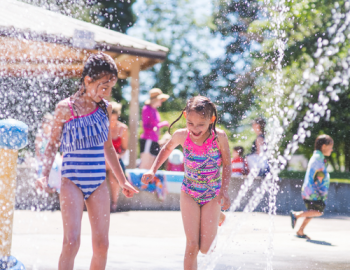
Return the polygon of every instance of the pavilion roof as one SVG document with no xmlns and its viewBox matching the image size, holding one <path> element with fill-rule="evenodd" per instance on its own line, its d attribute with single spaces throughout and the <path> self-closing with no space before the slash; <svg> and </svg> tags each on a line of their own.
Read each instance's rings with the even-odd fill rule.
<svg viewBox="0 0 350 270">
<path fill-rule="evenodd" d="M 139 57 L 141 62 L 141 70 L 147 69 L 155 64 L 164 60 L 168 52 L 168 48 L 136 38 L 86 22 L 76 19 L 39 7 L 28 4 L 15 0 L 2 0 L 0 12 L 0 51 L 0 61 L 17 58 L 19 53 L 27 54 L 23 48 L 29 45 L 32 58 L 40 59 L 40 55 L 35 56 L 35 50 L 32 49 L 39 43 L 45 43 L 47 48 L 51 46 L 49 44 L 57 44 L 53 47 L 49 48 L 48 51 L 56 50 L 71 55 L 78 51 L 80 55 L 77 59 L 69 58 L 71 63 L 75 63 L 81 65 L 86 59 L 86 52 L 104 51 L 112 56 L 118 64 L 123 66 L 124 74 L 122 77 L 130 76 L 127 64 L 123 63 Z M 11 52 L 8 45 L 6 54 L 4 56 L 5 44 L 14 44 L 15 40 L 22 43 L 16 47 L 18 47 L 17 53 Z M 23 59 L 10 64 L 23 65 Z M 47 64 L 37 60 L 35 64 Z M 66 64 L 59 59 L 57 64 Z M 77 71 L 73 74 L 79 75 Z M 45 56 L 49 58 L 49 53 Z"/>
</svg>

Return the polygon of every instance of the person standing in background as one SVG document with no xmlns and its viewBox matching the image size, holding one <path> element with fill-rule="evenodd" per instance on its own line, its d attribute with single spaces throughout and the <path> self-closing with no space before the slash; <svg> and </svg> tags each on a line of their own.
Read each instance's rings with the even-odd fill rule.
<svg viewBox="0 0 350 270">
<path fill-rule="evenodd" d="M 263 148 L 265 139 L 264 135 L 265 133 L 265 129 L 266 123 L 264 119 L 259 117 L 253 121 L 252 127 L 257 136 L 256 140 L 253 143 L 251 150 L 251 154 L 255 154 L 259 155 L 264 149 Z"/>
<path fill-rule="evenodd" d="M 253 168 L 258 170 L 258 176 L 264 177 L 269 171 L 269 166 L 267 161 L 265 157 L 262 156 L 262 155 L 266 149 L 265 138 L 265 129 L 266 123 L 264 119 L 262 118 L 257 118 L 253 121 L 252 126 L 253 130 L 257 136 L 252 145 L 251 152 L 246 158 L 248 167 L 247 173 L 253 169 Z"/>
<path fill-rule="evenodd" d="M 120 164 L 124 173 L 125 173 L 125 167 L 123 162 L 121 158 L 125 153 L 128 148 L 128 126 L 118 120 L 121 114 L 122 105 L 116 102 L 109 102 L 112 106 L 112 112 L 110 121 L 111 123 L 110 128 L 112 136 L 112 144 L 118 155 Z M 120 187 L 118 181 L 115 176 L 111 169 L 111 167 L 107 161 L 106 166 L 108 179 L 110 187 L 111 199 L 111 212 L 115 212 L 117 209 L 117 203 L 120 191 Z"/>
<path fill-rule="evenodd" d="M 161 122 L 160 116 L 157 108 L 159 108 L 165 100 L 166 101 L 169 97 L 169 95 L 165 94 L 158 88 L 154 88 L 149 91 L 150 99 L 145 101 L 145 105 L 142 110 L 142 119 L 144 132 L 140 137 L 140 144 L 141 162 L 139 168 L 142 169 L 150 169 L 154 161 L 160 150 L 160 147 L 158 143 L 160 133 L 160 129 L 163 127 L 169 126 L 169 123 L 166 121 Z"/>
</svg>

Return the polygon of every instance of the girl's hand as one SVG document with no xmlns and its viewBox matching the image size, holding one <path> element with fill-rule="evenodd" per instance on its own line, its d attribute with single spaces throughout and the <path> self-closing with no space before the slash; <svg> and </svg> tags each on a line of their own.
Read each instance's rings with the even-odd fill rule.
<svg viewBox="0 0 350 270">
<path fill-rule="evenodd" d="M 38 179 L 37 179 L 35 183 L 36 188 L 41 191 L 44 191 L 48 193 L 55 193 L 57 189 L 49 187 L 48 182 L 48 181 L 47 177 L 43 177 Z"/>
<path fill-rule="evenodd" d="M 147 184 L 153 180 L 155 176 L 154 172 L 150 170 L 151 171 L 149 171 L 144 174 L 143 173 L 142 180 L 141 178 L 142 183 Z"/>
<path fill-rule="evenodd" d="M 220 191 L 219 195 L 218 196 L 219 200 L 218 202 L 222 207 L 223 210 L 227 210 L 231 206 L 231 202 L 227 191 Z"/>
<path fill-rule="evenodd" d="M 122 193 L 128 198 L 132 198 L 134 194 L 135 193 L 139 193 L 139 191 L 134 188 L 130 183 L 131 182 L 127 181 L 123 184 L 120 184 L 120 185 L 122 189 Z"/>
<path fill-rule="evenodd" d="M 37 189 L 42 191 L 45 190 L 48 186 L 48 181 L 47 177 L 44 177 L 37 179 L 35 183 L 36 190 Z"/>
</svg>

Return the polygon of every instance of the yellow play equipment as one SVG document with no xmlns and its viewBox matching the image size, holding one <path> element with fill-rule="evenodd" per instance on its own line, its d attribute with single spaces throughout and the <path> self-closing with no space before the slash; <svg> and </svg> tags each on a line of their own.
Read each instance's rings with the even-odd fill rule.
<svg viewBox="0 0 350 270">
<path fill-rule="evenodd" d="M 11 254 L 12 235 L 15 198 L 16 181 L 17 171 L 17 164 L 18 150 L 26 146 L 27 144 L 28 126 L 22 122 L 11 119 L 0 120 L 0 269 L 10 269 L 14 270 L 21 269 L 25 269 L 24 265 L 13 257 Z"/>
</svg>

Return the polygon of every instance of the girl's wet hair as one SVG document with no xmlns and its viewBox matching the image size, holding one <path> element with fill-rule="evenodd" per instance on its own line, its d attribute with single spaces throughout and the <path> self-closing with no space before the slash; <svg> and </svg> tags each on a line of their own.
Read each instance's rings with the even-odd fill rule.
<svg viewBox="0 0 350 270">
<path fill-rule="evenodd" d="M 79 94 L 83 95 L 87 91 L 84 83 L 84 77 L 89 76 L 94 81 L 98 80 L 107 75 L 112 79 L 114 77 L 118 78 L 118 72 L 117 67 L 112 57 L 106 54 L 101 52 L 102 53 L 94 54 L 90 55 L 84 66 L 80 83 L 83 87 L 83 91 Z M 106 103 L 102 99 L 97 105 L 104 111 L 108 117 L 108 113 Z"/>
<path fill-rule="evenodd" d="M 320 150 L 322 150 L 322 145 L 329 145 L 334 143 L 333 139 L 328 135 L 324 134 L 323 135 L 319 135 L 316 139 L 315 144 L 315 148 L 313 149 L 318 150 L 322 151 Z"/>
<path fill-rule="evenodd" d="M 193 111 L 201 115 L 205 118 L 210 119 L 214 116 L 215 116 L 215 118 L 214 122 L 209 125 L 209 135 L 207 139 L 211 136 L 212 131 L 213 129 L 215 134 L 215 138 L 214 141 L 217 137 L 216 127 L 217 119 L 217 110 L 215 105 L 209 98 L 202 96 L 198 95 L 187 100 L 186 106 L 182 111 L 180 116 L 170 125 L 168 130 L 171 135 L 171 128 L 174 124 L 180 120 L 184 112 L 188 115 L 190 114 L 189 113 Z"/>
</svg>

